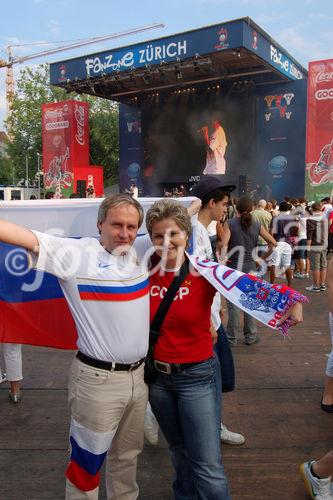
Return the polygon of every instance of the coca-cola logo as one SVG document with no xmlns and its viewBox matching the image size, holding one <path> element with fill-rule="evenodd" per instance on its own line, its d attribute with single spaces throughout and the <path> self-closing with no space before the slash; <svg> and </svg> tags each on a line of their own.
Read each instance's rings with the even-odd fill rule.
<svg viewBox="0 0 333 500">
<path fill-rule="evenodd" d="M 62 109 L 48 110 L 45 113 L 45 119 L 62 118 L 63 118 L 63 109 L 61 108 Z"/>
<path fill-rule="evenodd" d="M 333 80 L 333 72 L 329 72 L 321 71 L 316 76 L 316 80 L 315 78 L 316 83 L 327 82 Z"/>
<path fill-rule="evenodd" d="M 318 100 L 324 100 L 333 99 L 333 88 L 329 88 L 331 89 L 321 89 L 316 91 L 315 94 L 315 98 Z"/>
<path fill-rule="evenodd" d="M 85 108 L 76 104 L 75 105 L 75 109 L 74 114 L 76 125 L 76 131 L 75 138 L 78 143 L 82 146 L 85 144 L 84 130 L 85 120 Z"/>
</svg>

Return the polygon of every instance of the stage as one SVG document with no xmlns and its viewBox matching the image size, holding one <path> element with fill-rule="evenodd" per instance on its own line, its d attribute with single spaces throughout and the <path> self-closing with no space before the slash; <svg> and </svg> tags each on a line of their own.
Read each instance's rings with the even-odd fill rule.
<svg viewBox="0 0 333 500">
<path fill-rule="evenodd" d="M 248 17 L 186 32 L 51 64 L 50 69 L 50 83 L 81 94 L 88 94 L 119 101 L 119 141 L 120 145 L 119 180 L 121 190 L 127 190 L 135 183 L 141 196 L 159 196 L 181 190 L 187 193 L 192 185 L 206 174 L 223 176 L 227 184 L 233 183 L 238 186 L 238 195 L 249 194 L 256 198 L 280 198 L 285 195 L 298 196 L 304 195 L 305 131 L 307 71 L 270 36 Z"/>
</svg>

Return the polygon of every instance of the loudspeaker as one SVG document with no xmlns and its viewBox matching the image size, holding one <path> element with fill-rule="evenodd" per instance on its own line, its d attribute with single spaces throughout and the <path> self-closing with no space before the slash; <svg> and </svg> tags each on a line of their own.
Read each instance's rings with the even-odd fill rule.
<svg viewBox="0 0 333 500">
<path fill-rule="evenodd" d="M 77 180 L 76 187 L 76 193 L 78 194 L 79 198 L 85 198 L 86 196 L 86 180 Z"/>
<path fill-rule="evenodd" d="M 247 195 L 248 188 L 248 184 L 247 175 L 239 175 L 239 180 L 238 184 L 239 196 L 243 196 Z"/>
</svg>

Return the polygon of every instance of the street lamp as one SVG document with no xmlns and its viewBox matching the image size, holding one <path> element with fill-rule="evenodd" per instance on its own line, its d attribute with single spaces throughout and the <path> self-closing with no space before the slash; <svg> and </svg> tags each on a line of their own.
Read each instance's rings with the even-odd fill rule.
<svg viewBox="0 0 333 500">
<path fill-rule="evenodd" d="M 28 156 L 26 153 L 25 157 L 26 161 L 26 182 L 25 180 L 26 188 L 30 187 L 29 186 L 29 171 L 28 160 Z"/>
<path fill-rule="evenodd" d="M 40 181 L 40 177 L 42 174 L 42 172 L 40 170 L 40 157 L 42 156 L 38 151 L 37 154 L 37 161 L 38 169 L 37 167 L 38 184 L 38 194 L 39 200 L 41 197 L 41 192 Z"/>
</svg>

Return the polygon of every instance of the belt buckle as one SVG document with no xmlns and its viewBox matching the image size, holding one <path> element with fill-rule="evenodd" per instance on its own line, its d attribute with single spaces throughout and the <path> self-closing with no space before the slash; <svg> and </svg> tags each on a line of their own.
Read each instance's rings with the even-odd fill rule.
<svg viewBox="0 0 333 500">
<path fill-rule="evenodd" d="M 129 369 L 130 372 L 134 370 L 138 367 L 140 366 L 141 360 L 138 361 L 132 364 L 131 365 Z"/>
<path fill-rule="evenodd" d="M 171 374 L 171 367 L 169 363 L 162 362 L 160 361 L 156 361 L 155 359 L 154 364 L 156 369 L 161 372 L 167 374 Z"/>
</svg>

